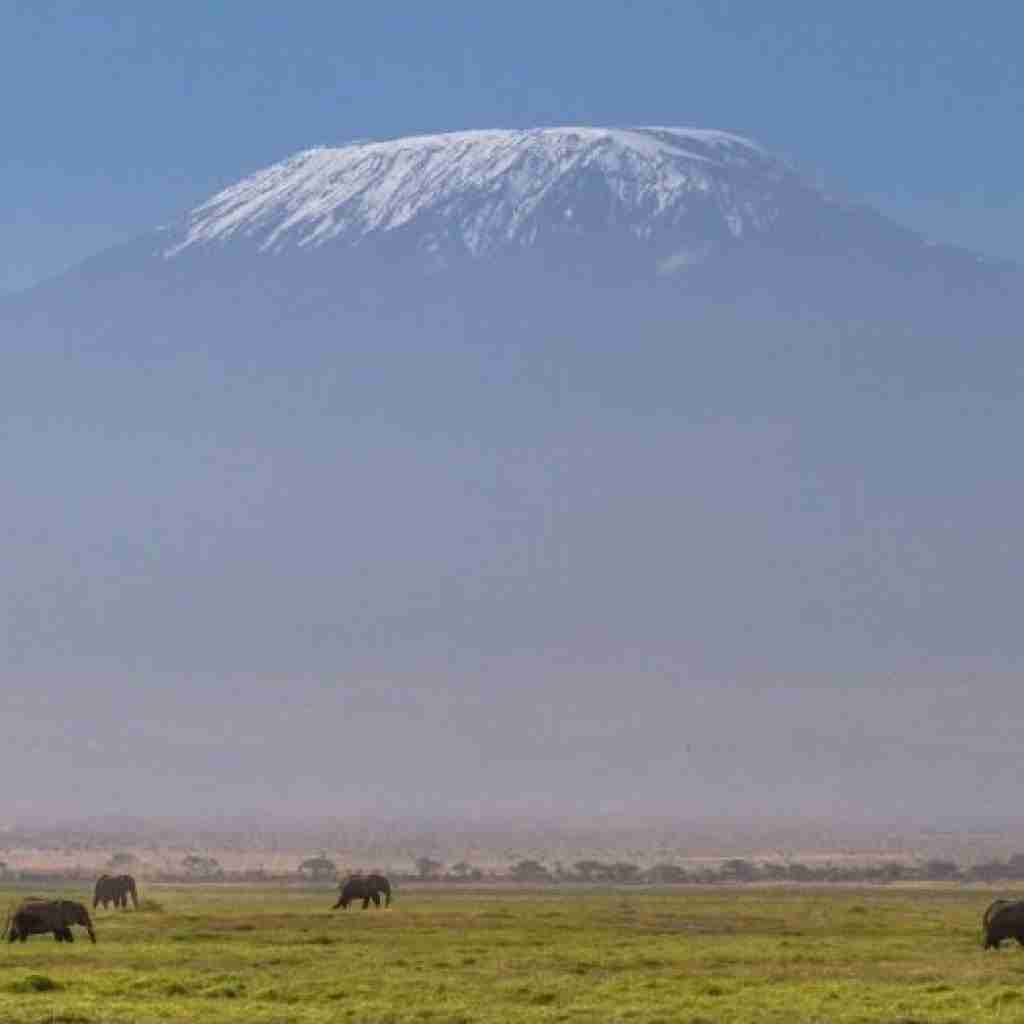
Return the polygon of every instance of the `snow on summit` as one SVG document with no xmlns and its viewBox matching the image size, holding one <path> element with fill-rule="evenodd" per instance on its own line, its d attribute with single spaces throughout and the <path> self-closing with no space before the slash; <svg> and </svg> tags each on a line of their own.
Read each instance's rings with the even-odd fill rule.
<svg viewBox="0 0 1024 1024">
<path fill-rule="evenodd" d="M 165 255 L 172 256 L 195 246 L 242 241 L 264 253 L 319 246 L 329 242 L 349 244 L 403 229 L 417 232 L 417 244 L 429 250 L 451 245 L 476 256 L 507 245 L 529 245 L 542 233 L 623 228 L 642 238 L 659 229 L 679 229 L 698 222 L 702 231 L 736 238 L 768 228 L 778 214 L 778 186 L 796 179 L 790 167 L 749 140 L 721 131 L 666 127 L 602 128 L 581 127 L 454 132 L 307 150 L 245 178 L 192 211 Z"/>
</svg>

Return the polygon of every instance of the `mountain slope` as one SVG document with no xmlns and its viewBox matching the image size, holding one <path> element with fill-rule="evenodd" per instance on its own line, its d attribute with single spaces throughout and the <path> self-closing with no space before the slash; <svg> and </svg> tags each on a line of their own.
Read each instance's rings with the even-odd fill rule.
<svg viewBox="0 0 1024 1024">
<path fill-rule="evenodd" d="M 953 259 L 961 274 L 980 263 L 975 257 L 931 245 L 865 209 L 837 200 L 802 179 L 791 166 L 752 141 L 720 131 L 658 127 L 616 129 L 578 128 L 470 131 L 308 150 L 241 180 L 193 210 L 160 241 L 161 255 L 170 259 L 230 245 L 249 252 L 284 254 L 327 248 L 349 248 L 398 241 L 430 267 L 464 257 L 483 258 L 519 250 L 557 247 L 568 262 L 582 258 L 578 246 L 627 244 L 630 258 L 664 274 L 683 270 L 721 250 L 786 245 L 792 258 L 834 247 L 866 249 L 874 260 L 912 270 Z"/>
<path fill-rule="evenodd" d="M 660 323 L 705 317 L 752 303 L 751 317 L 812 318 L 868 339 L 896 332 L 962 338 L 985 317 L 998 335 L 1016 318 L 1020 272 L 952 247 L 935 245 L 862 205 L 844 201 L 809 183 L 786 162 L 755 143 L 728 133 L 696 129 L 645 127 L 468 131 L 308 150 L 243 179 L 171 224 L 86 262 L 68 274 L 0 305 L 0 320 L 76 343 L 135 347 L 157 334 L 169 347 L 192 344 L 197 337 L 268 336 L 268 327 L 321 338 L 328 324 L 357 317 L 360 331 L 374 330 L 374 319 L 439 305 L 469 325 L 535 318 L 534 335 L 567 314 L 576 331 L 596 329 L 627 306 Z"/>
</svg>

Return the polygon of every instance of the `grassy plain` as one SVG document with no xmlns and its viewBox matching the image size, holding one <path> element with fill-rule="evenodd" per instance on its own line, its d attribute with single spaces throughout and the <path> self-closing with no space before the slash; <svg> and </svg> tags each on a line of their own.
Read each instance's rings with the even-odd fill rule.
<svg viewBox="0 0 1024 1024">
<path fill-rule="evenodd" d="M 78 929 L 73 947 L 42 937 L 0 948 L 0 1021 L 63 1024 L 172 1021 L 274 1024 L 337 1021 L 382 1022 L 674 1022 L 738 1024 L 773 1022 L 1005 1022 L 1024 1019 L 1024 951 L 1016 947 L 985 953 L 980 948 L 979 916 L 994 894 L 967 888 L 875 889 L 736 887 L 598 890 L 564 889 L 457 891 L 450 888 L 399 889 L 391 910 L 330 912 L 333 892 L 223 886 L 146 888 L 163 911 L 98 911 L 95 947 Z M 0 906 L 25 893 L 0 889 Z M 67 889 L 64 895 L 86 900 L 84 889 Z"/>
</svg>

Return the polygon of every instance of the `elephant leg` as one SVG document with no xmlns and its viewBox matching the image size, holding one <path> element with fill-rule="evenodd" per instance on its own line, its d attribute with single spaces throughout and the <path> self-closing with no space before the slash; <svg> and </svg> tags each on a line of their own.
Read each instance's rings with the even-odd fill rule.
<svg viewBox="0 0 1024 1024">
<path fill-rule="evenodd" d="M 376 908 L 380 909 L 381 902 L 379 893 L 374 892 L 372 896 L 373 901 Z"/>
<path fill-rule="evenodd" d="M 363 899 L 362 909 L 365 910 L 368 908 L 370 899 L 368 896 Z"/>
</svg>

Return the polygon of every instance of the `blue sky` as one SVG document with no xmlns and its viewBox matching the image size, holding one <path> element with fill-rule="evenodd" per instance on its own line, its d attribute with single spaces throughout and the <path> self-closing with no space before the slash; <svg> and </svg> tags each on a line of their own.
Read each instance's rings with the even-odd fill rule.
<svg viewBox="0 0 1024 1024">
<path fill-rule="evenodd" d="M 830 185 L 859 196 L 937 238 L 1024 261 L 1024 133 L 1024 77 L 1020 55 L 1024 10 L 1017 5 L 942 6 L 931 2 L 828 4 L 791 0 L 781 3 L 693 3 L 343 4 L 87 4 L 31 2 L 0 5 L 0 88 L 5 99 L 0 158 L 0 290 L 22 287 L 173 216 L 244 173 L 311 145 L 442 129 L 570 123 L 661 123 L 723 128 L 745 133 L 791 157 Z"/>
</svg>

